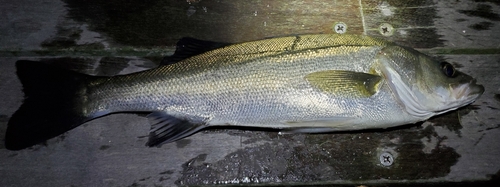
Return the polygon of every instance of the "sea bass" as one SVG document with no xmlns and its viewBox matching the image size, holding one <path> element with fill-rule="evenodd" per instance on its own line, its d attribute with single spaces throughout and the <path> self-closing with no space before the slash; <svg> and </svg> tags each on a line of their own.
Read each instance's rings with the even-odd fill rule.
<svg viewBox="0 0 500 187">
<path fill-rule="evenodd" d="M 18 76 L 24 88 L 25 98 L 23 103 L 10 119 L 5 138 L 6 148 L 13 150 L 23 149 L 56 136 L 95 118 L 114 113 L 125 112 L 152 112 L 148 117 L 152 124 L 148 146 L 155 146 L 185 138 L 209 126 L 249 126 L 281 129 L 293 133 L 316 133 L 393 127 L 418 122 L 472 103 L 483 93 L 484 88 L 471 77 L 458 71 L 449 63 L 436 61 L 420 52 L 379 39 L 366 36 L 318 34 L 275 38 L 237 44 L 204 47 L 203 41 L 191 46 L 186 40 L 164 66 L 136 73 L 107 77 L 87 75 L 51 67 L 42 63 L 22 60 L 16 63 Z"/>
</svg>

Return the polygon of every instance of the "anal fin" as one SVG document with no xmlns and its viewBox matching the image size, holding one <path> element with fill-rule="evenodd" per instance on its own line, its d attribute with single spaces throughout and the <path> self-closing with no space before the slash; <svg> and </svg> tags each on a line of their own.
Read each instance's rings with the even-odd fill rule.
<svg viewBox="0 0 500 187">
<path fill-rule="evenodd" d="M 187 120 L 177 118 L 168 114 L 164 112 L 153 112 L 147 116 L 149 119 L 152 126 L 150 132 L 148 141 L 146 145 L 151 147 L 154 146 L 159 146 L 163 144 L 173 142 L 182 139 L 191 135 L 206 127 L 203 123 L 192 123 Z"/>
</svg>

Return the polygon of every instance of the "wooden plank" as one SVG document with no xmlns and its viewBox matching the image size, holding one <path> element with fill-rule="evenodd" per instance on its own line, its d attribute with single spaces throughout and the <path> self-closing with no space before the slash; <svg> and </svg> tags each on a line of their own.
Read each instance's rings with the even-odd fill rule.
<svg viewBox="0 0 500 187">
<path fill-rule="evenodd" d="M 440 46 L 442 46 L 442 42 L 436 31 L 437 29 L 434 24 L 434 19 L 437 19 L 435 4 L 432 0 L 420 1 L 397 1 L 399 0 L 381 1 L 370 0 L 366 1 L 363 1 L 363 9 L 365 17 L 366 34 L 376 36 L 385 36 L 390 40 L 406 46 L 410 46 L 416 48 L 430 48 Z"/>
<path fill-rule="evenodd" d="M 92 1 L 84 3 L 68 0 L 69 15 L 79 21 L 84 21 L 96 30 L 106 33 L 119 43 L 137 46 L 174 45 L 180 38 L 188 36 L 208 40 L 226 42 L 238 42 L 255 40 L 270 37 L 282 36 L 305 33 L 332 32 L 332 28 L 335 22 L 344 22 L 349 25 L 349 32 L 358 33 L 362 31 L 360 19 L 359 3 L 357 1 L 341 0 L 330 2 L 319 0 L 301 1 L 297 0 L 285 1 L 262 0 L 258 1 L 157 1 L 150 4 L 137 6 L 141 1 L 131 1 L 125 4 L 112 1 Z M 124 15 L 125 12 L 127 16 L 116 16 L 117 14 Z M 321 17 L 327 17 L 330 19 L 318 19 Z"/>
<path fill-rule="evenodd" d="M 279 135 L 275 132 L 224 129 L 204 131 L 188 138 L 159 148 L 144 147 L 149 128 L 145 117 L 133 114 L 115 114 L 92 121 L 34 148 L 15 152 L 6 150 L 0 144 L 0 186 L 16 185 L 25 186 L 153 186 L 250 183 L 309 184 L 388 184 L 408 182 L 422 183 L 487 180 L 498 175 L 500 168 L 500 145 L 497 138 L 500 134 L 497 114 L 499 109 L 500 55 L 495 54 L 499 46 L 498 24 L 499 2 L 484 0 L 443 1 L 349 0 L 274 1 L 270 0 L 252 1 L 209 0 L 171 1 L 90 1 L 65 0 L 64 2 L 38 1 L 30 3 L 24 2 L 1 2 L 6 5 L 0 8 L 7 15 L 1 18 L 9 25 L 2 28 L 0 50 L 0 98 L 4 99 L 0 106 L 0 137 L 4 136 L 8 120 L 22 102 L 21 86 L 15 74 L 14 62 L 19 59 L 40 59 L 54 65 L 94 75 L 108 75 L 123 74 L 155 67 L 163 55 L 170 54 L 177 39 L 187 36 L 216 41 L 239 42 L 278 36 L 306 33 L 333 33 L 333 25 L 341 21 L 348 26 L 347 33 L 377 36 L 431 53 L 440 53 L 439 59 L 448 61 L 474 77 L 487 88 L 485 94 L 472 105 L 432 119 L 422 124 L 406 126 L 390 130 L 310 135 Z M 393 27 L 393 35 L 385 36 L 379 29 L 384 22 Z M 380 161 L 381 154 L 392 154 L 393 162 L 389 167 Z M 488 54 L 470 55 L 481 52 Z"/>
<path fill-rule="evenodd" d="M 481 1 L 477 0 L 475 1 L 459 1 L 451 2 L 437 1 L 436 7 L 438 19 L 435 20 L 435 24 L 438 29 L 438 33 L 443 41 L 445 46 L 451 48 L 482 49 L 487 48 L 499 50 L 500 46 L 500 26 L 498 23 L 500 20 L 500 13 L 499 2 L 494 0 L 485 0 Z"/>
</svg>

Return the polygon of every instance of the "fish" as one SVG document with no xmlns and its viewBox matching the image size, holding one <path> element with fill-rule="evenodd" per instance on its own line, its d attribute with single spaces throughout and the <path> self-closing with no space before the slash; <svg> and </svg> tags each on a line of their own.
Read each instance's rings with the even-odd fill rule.
<svg viewBox="0 0 500 187">
<path fill-rule="evenodd" d="M 91 120 L 115 113 L 130 112 L 149 112 L 148 118 L 151 125 L 147 146 L 158 146 L 188 137 L 208 127 L 228 126 L 259 127 L 278 130 L 285 133 L 321 133 L 370 129 L 383 129 L 408 124 L 413 124 L 473 103 L 484 91 L 484 87 L 477 84 L 475 79 L 455 69 L 451 63 L 436 60 L 411 48 L 398 45 L 383 39 L 361 35 L 333 34 L 310 34 L 266 39 L 235 44 L 210 42 L 188 38 L 180 40 L 173 55 L 165 58 L 157 68 L 124 75 L 108 76 L 92 76 L 54 67 L 36 61 L 20 60 L 16 62 L 17 74 L 23 86 L 24 99 L 22 104 L 9 120 L 5 138 L 6 149 L 18 150 L 27 148 L 57 136 Z"/>
</svg>

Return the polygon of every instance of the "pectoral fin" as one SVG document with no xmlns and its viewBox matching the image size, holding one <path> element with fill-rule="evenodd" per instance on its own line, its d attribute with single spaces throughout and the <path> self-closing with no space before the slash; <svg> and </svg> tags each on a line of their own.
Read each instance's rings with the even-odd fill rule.
<svg viewBox="0 0 500 187">
<path fill-rule="evenodd" d="M 305 76 L 305 79 L 313 86 L 323 91 L 334 95 L 350 97 L 369 97 L 374 94 L 378 91 L 379 85 L 382 79 L 380 76 L 371 74 L 358 72 L 338 70 L 329 70 L 325 71 L 322 71 L 311 73 Z"/>
</svg>

